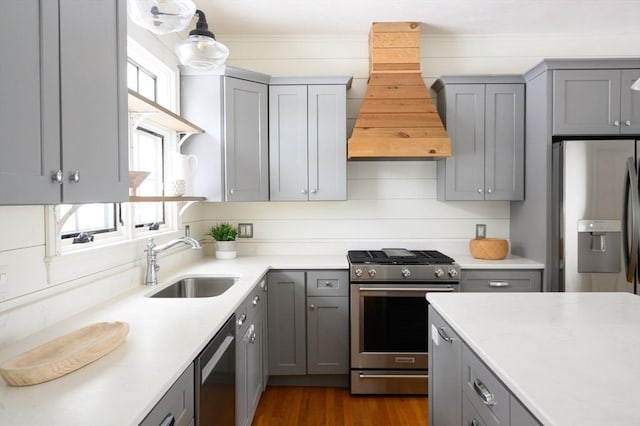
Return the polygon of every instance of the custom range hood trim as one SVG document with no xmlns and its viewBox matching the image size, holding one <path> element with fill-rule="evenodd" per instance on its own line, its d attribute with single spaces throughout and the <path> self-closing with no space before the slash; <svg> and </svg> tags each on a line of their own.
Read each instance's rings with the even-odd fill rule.
<svg viewBox="0 0 640 426">
<path fill-rule="evenodd" d="M 403 159 L 433 159 L 451 156 L 451 143 L 421 75 L 420 58 L 420 24 L 415 22 L 383 22 L 372 24 L 369 40 L 370 60 L 370 75 L 365 95 L 351 137 L 348 142 L 348 160 Z"/>
</svg>

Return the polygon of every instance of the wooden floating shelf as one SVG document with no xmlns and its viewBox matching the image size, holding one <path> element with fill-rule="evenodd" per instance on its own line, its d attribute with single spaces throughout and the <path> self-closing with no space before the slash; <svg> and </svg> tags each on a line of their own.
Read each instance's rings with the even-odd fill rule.
<svg viewBox="0 0 640 426">
<path fill-rule="evenodd" d="M 129 196 L 129 202 L 169 202 L 174 201 L 181 202 L 204 201 L 206 200 L 206 197 L 196 196 Z"/>
<path fill-rule="evenodd" d="M 169 110 L 130 89 L 128 91 L 128 109 L 129 113 L 144 115 L 146 120 L 163 127 L 171 129 L 179 133 L 204 133 L 204 130 Z"/>
</svg>

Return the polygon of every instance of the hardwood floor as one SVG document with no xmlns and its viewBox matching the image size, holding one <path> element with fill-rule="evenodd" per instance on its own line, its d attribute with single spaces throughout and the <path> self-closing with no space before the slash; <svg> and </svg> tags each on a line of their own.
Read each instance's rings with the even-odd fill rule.
<svg viewBox="0 0 640 426">
<path fill-rule="evenodd" d="M 268 386 L 262 396 L 253 421 L 252 426 L 413 426 L 427 426 L 427 397 L 407 396 L 351 396 L 348 389 L 317 387 L 282 387 Z"/>
</svg>

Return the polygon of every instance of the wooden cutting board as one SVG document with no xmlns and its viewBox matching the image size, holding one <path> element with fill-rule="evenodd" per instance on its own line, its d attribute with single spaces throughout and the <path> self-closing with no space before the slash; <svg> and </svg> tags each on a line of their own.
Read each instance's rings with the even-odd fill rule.
<svg viewBox="0 0 640 426">
<path fill-rule="evenodd" d="M 102 357 L 112 351 L 124 342 L 129 330 L 129 325 L 124 322 L 100 322 L 82 328 L 57 338 L 3 362 L 0 366 L 0 374 L 9 386 L 23 386 L 41 383 L 57 378 L 72 372 Z"/>
</svg>

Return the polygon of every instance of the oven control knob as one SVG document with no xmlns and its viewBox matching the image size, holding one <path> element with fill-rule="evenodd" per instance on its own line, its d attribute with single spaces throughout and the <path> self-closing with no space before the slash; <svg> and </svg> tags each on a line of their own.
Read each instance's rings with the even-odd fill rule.
<svg viewBox="0 0 640 426">
<path fill-rule="evenodd" d="M 434 271 L 434 274 L 436 278 L 439 278 L 443 276 L 444 275 L 444 271 L 440 268 L 436 268 Z"/>
<path fill-rule="evenodd" d="M 405 278 L 409 278 L 411 275 L 411 271 L 408 269 L 407 268 L 403 268 L 401 271 L 402 276 Z"/>
<path fill-rule="evenodd" d="M 357 277 L 362 277 L 363 273 L 363 270 L 359 268 L 357 268 L 357 270 L 356 268 L 354 272 L 356 276 Z"/>
<path fill-rule="evenodd" d="M 449 277 L 453 278 L 457 277 L 458 273 L 457 269 L 451 268 L 448 270 L 448 273 Z"/>
<path fill-rule="evenodd" d="M 369 276 L 372 278 L 374 278 L 375 277 L 377 273 L 375 269 L 370 269 L 368 272 Z"/>
</svg>

